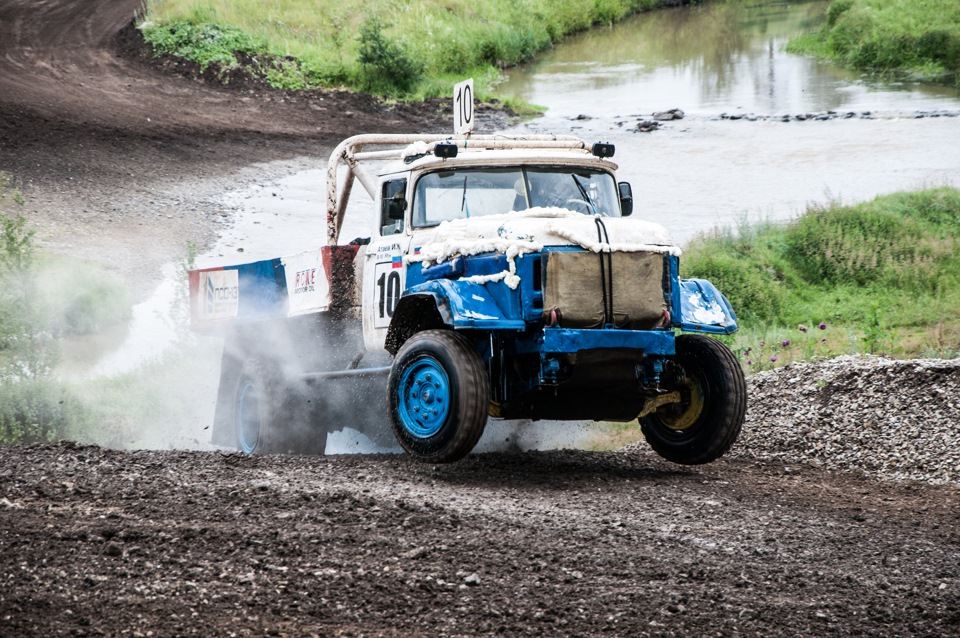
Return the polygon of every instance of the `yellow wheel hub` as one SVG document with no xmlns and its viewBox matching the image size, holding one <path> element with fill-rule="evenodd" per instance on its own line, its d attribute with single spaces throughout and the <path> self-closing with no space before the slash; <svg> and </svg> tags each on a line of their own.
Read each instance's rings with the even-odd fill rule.
<svg viewBox="0 0 960 638">
<path fill-rule="evenodd" d="M 699 380 L 688 375 L 683 394 L 689 394 L 689 401 L 669 406 L 657 412 L 657 416 L 664 426 L 672 430 L 681 431 L 688 429 L 698 421 L 704 409 L 704 394 Z"/>
</svg>

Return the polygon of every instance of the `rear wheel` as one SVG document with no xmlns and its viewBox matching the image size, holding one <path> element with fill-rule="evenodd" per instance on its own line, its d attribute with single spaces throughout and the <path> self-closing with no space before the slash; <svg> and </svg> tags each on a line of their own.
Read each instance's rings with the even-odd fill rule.
<svg viewBox="0 0 960 638">
<path fill-rule="evenodd" d="M 248 454 L 282 452 L 305 454 L 322 454 L 325 448 L 327 431 L 324 423 L 317 422 L 321 410 L 308 394 L 308 388 L 288 383 L 278 365 L 259 359 L 249 359 L 243 365 L 238 376 L 234 402 L 234 424 L 238 450 Z"/>
<path fill-rule="evenodd" d="M 466 456 L 474 447 L 482 434 L 486 423 L 489 400 L 489 384 L 483 362 L 467 338 L 450 330 L 429 330 L 414 335 L 399 350 L 394 361 L 388 383 L 388 398 L 394 434 L 402 447 L 418 460 L 429 462 L 453 462 Z"/>
<path fill-rule="evenodd" d="M 737 439 L 744 421 L 746 408 L 746 385 L 742 369 L 733 353 L 720 341 L 699 335 L 682 335 L 676 339 L 676 364 L 665 383 L 672 390 L 680 390 L 681 403 L 664 405 L 655 412 L 640 419 L 642 431 L 649 444 L 663 458 L 676 463 L 693 465 L 711 462 L 726 453 Z"/>
</svg>

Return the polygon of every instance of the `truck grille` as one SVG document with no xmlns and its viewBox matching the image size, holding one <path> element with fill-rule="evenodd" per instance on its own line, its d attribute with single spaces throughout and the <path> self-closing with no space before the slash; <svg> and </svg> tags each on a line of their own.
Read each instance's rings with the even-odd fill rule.
<svg viewBox="0 0 960 638">
<path fill-rule="evenodd" d="M 543 256 L 544 312 L 558 311 L 559 325 L 569 328 L 599 328 L 605 326 L 604 307 L 604 279 L 609 295 L 612 290 L 614 325 L 619 328 L 642 330 L 651 329 L 661 322 L 667 309 L 664 287 L 665 258 L 663 254 L 648 252 L 616 252 L 612 254 L 601 254 L 585 251 L 551 251 Z M 612 276 L 601 274 L 601 259 L 612 261 Z"/>
</svg>

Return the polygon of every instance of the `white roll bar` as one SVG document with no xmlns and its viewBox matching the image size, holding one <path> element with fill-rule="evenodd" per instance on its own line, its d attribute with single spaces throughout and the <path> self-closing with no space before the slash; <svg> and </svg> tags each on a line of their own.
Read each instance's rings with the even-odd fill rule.
<svg viewBox="0 0 960 638">
<path fill-rule="evenodd" d="M 402 159 L 404 147 L 416 142 L 427 143 L 427 150 L 432 151 L 437 142 L 455 143 L 459 148 L 510 149 L 588 149 L 586 142 L 574 136 L 546 135 L 514 136 L 491 135 L 477 136 L 453 136 L 442 134 L 361 134 L 345 139 L 335 148 L 330 157 L 327 174 L 327 245 L 336 245 L 355 177 L 375 202 L 377 181 L 359 165 L 364 160 L 379 160 Z M 347 166 L 346 179 L 338 191 L 338 168 L 341 162 Z M 396 146 L 403 147 L 388 150 L 364 151 L 367 146 Z"/>
</svg>

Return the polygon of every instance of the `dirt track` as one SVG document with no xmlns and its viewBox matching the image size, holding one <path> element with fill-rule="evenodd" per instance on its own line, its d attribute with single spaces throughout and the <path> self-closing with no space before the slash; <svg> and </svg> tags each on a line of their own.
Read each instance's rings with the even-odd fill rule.
<svg viewBox="0 0 960 638">
<path fill-rule="evenodd" d="M 180 258 L 188 241 L 204 245 L 215 237 L 215 223 L 222 212 L 213 199 L 227 188 L 254 177 L 239 170 L 259 162 L 303 156 L 323 157 L 344 137 L 361 131 L 401 132 L 447 130 L 447 108 L 438 102 L 390 107 L 370 97 L 342 91 L 318 91 L 294 96 L 241 83 L 226 88 L 197 81 L 182 67 L 183 76 L 163 72 L 172 65 L 148 59 L 129 26 L 141 0 L 4 0 L 0 5 L 0 169 L 16 178 L 28 200 L 27 210 L 40 239 L 49 249 L 102 263 L 122 275 L 134 287 L 154 275 L 159 265 Z"/>
<path fill-rule="evenodd" d="M 956 490 L 921 486 L 893 487 L 809 469 L 726 460 L 698 470 L 662 464 L 648 452 L 490 455 L 443 467 L 420 466 L 401 457 L 245 457 L 212 453 L 131 453 L 51 446 L 0 449 L 0 548 L 0 616 L 10 636 L 152 632 L 156 635 L 598 635 L 929 635 L 952 636 L 960 632 L 958 497 Z"/>
<path fill-rule="evenodd" d="M 99 635 L 597 635 L 881 635 L 955 636 L 960 634 L 960 498 L 956 487 L 884 483 L 806 466 L 734 458 L 694 470 L 665 464 L 643 448 L 615 453 L 562 452 L 475 456 L 455 466 L 421 466 L 400 457 L 245 457 L 215 453 L 123 452 L 64 445 L 0 448 L 0 636 Z M 171 258 L 185 241 L 211 238 L 216 207 L 186 208 L 175 200 L 188 190 L 196 202 L 251 162 L 313 154 L 354 131 L 446 129 L 433 109 L 387 109 L 360 95 L 318 93 L 294 99 L 278 93 L 221 89 L 162 73 L 140 60 L 119 34 L 140 4 L 139 0 L 6 0 L 0 4 L 0 167 L 22 181 L 35 225 L 47 246 L 100 261 L 127 276 Z"/>
</svg>

